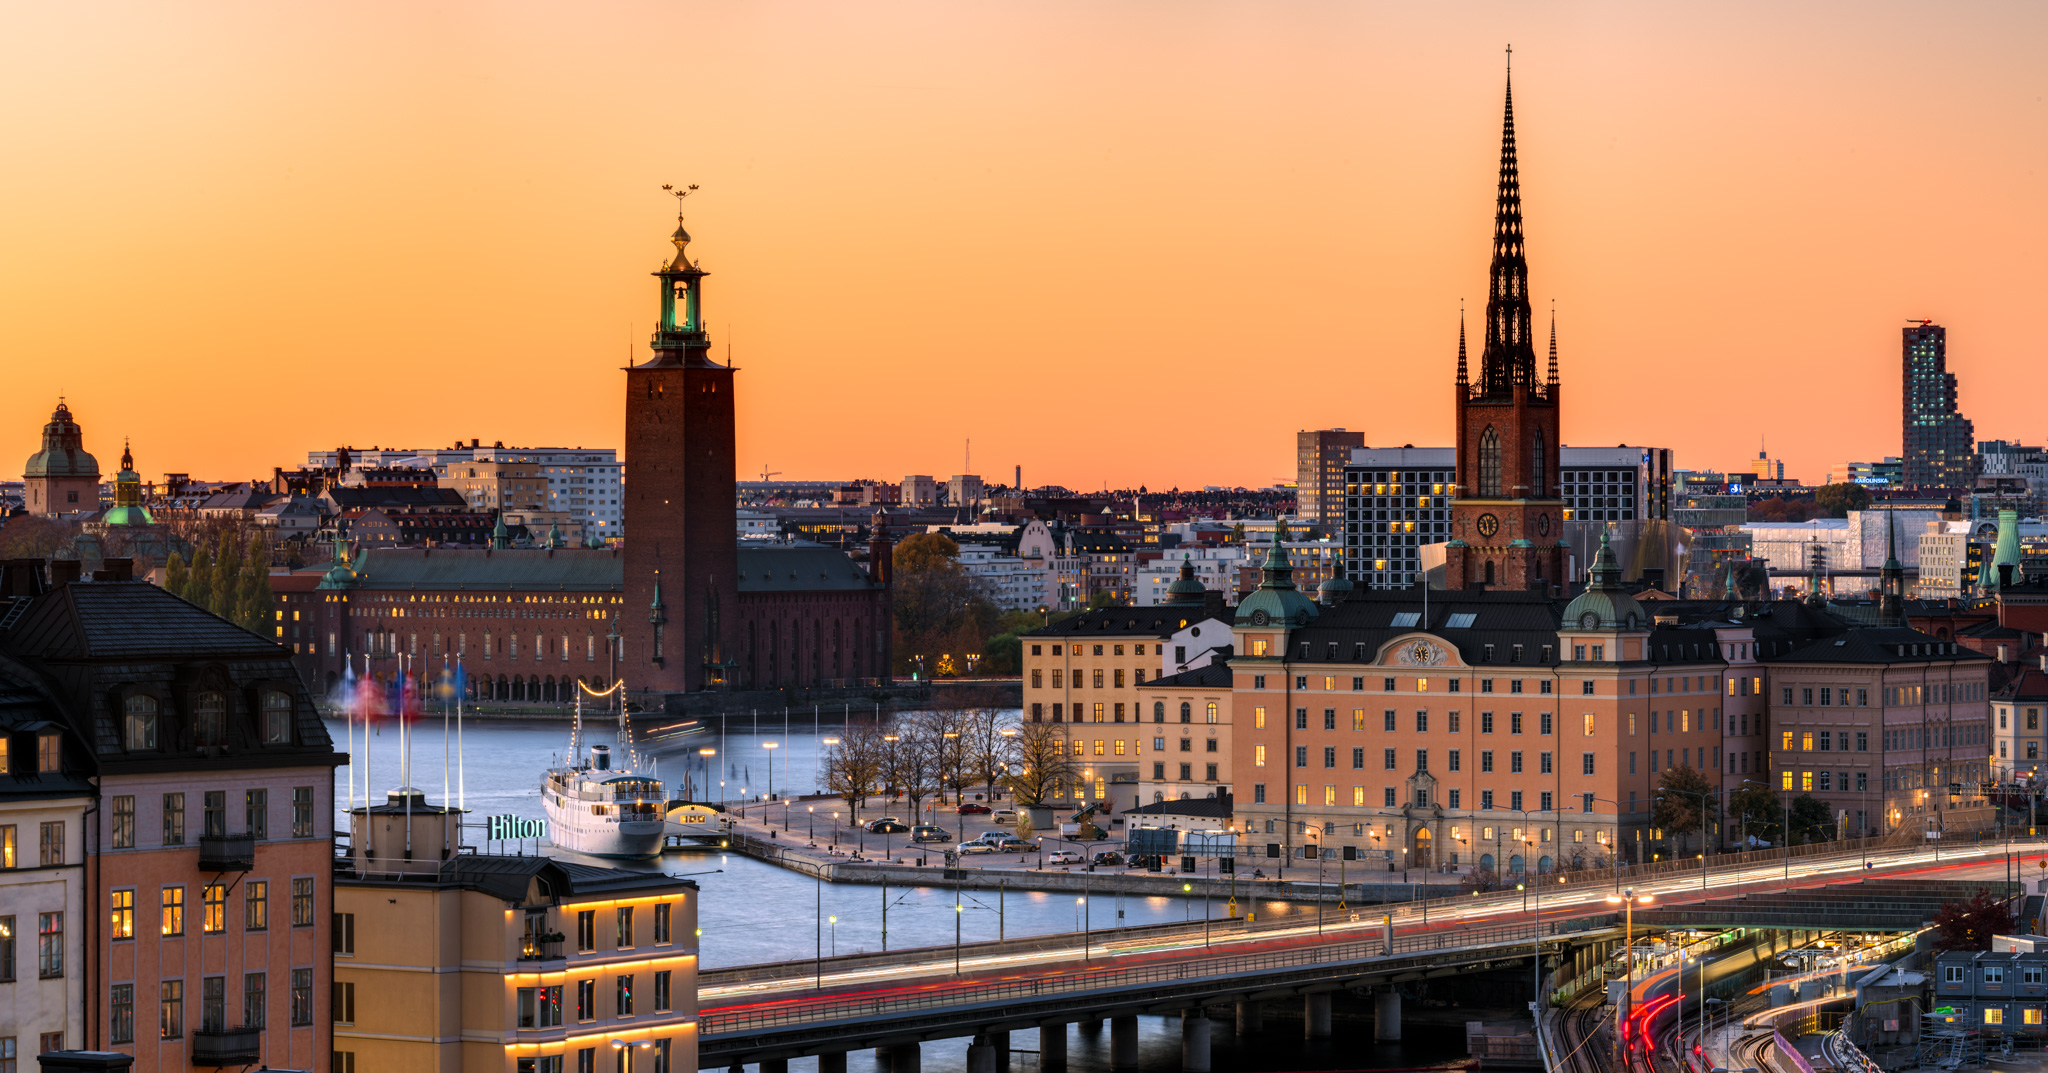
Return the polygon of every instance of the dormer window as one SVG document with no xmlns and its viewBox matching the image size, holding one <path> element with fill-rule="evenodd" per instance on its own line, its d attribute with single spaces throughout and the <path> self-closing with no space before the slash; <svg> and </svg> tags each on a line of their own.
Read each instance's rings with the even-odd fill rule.
<svg viewBox="0 0 2048 1073">
<path fill-rule="evenodd" d="M 61 770 L 62 740 L 60 731 L 47 730 L 39 733 L 37 737 L 37 772 L 42 773 L 54 773 Z"/>
<path fill-rule="evenodd" d="M 123 718 L 123 746 L 129 752 L 152 751 L 158 747 L 158 723 L 160 707 L 157 698 L 147 695 L 132 695 L 125 699 Z"/>
<path fill-rule="evenodd" d="M 266 691 L 262 699 L 262 739 L 265 744 L 289 744 L 292 739 L 291 727 L 292 721 L 292 697 L 283 691 Z"/>
<path fill-rule="evenodd" d="M 226 736 L 226 709 L 224 694 L 208 691 L 195 695 L 193 702 L 195 736 L 197 744 L 203 747 L 224 745 Z"/>
</svg>

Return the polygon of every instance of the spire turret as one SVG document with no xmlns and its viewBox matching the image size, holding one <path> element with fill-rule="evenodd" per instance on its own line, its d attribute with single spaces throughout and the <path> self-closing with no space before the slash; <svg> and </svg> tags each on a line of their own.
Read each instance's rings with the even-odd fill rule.
<svg viewBox="0 0 2048 1073">
<path fill-rule="evenodd" d="M 1516 387 L 1535 387 L 1535 370 L 1521 204 L 1510 78 L 1506 91 L 1493 249 L 1482 361 L 1481 388 L 1484 395 L 1509 396 Z"/>
<path fill-rule="evenodd" d="M 1457 361 L 1457 384 L 1462 387 L 1468 385 L 1468 370 L 1465 313 L 1461 302 L 1459 322 Z"/>
<path fill-rule="evenodd" d="M 687 256 L 687 248 L 692 239 L 683 223 L 682 201 L 698 188 L 693 184 L 679 190 L 666 184 L 663 189 L 677 198 L 677 226 L 669 240 L 675 247 L 675 255 L 653 274 L 660 280 L 661 292 L 658 323 L 651 342 L 655 357 L 647 364 L 657 366 L 717 366 L 708 357 L 710 342 L 703 322 L 702 281 L 708 274 Z"/>
<path fill-rule="evenodd" d="M 1547 383 L 1548 387 L 1554 391 L 1559 382 L 1558 369 L 1558 358 L 1555 307 L 1554 301 L 1551 313 Z"/>
</svg>

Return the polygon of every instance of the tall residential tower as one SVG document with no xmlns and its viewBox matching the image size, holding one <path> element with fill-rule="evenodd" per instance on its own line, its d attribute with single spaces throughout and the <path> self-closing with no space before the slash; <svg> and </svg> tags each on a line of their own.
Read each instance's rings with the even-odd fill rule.
<svg viewBox="0 0 2048 1073">
<path fill-rule="evenodd" d="M 1965 490 L 1974 482 L 1975 466 L 1972 423 L 1958 412 L 1956 377 L 1946 370 L 1946 329 L 1929 321 L 1918 321 L 1903 330 L 1902 382 L 1902 427 L 1903 485 L 1909 488 Z"/>
</svg>

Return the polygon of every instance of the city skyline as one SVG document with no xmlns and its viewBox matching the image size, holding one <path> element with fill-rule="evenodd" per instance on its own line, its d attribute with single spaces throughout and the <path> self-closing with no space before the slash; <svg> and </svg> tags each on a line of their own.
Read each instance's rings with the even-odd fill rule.
<svg viewBox="0 0 2048 1073">
<path fill-rule="evenodd" d="M 824 479 L 950 472 L 970 436 L 979 472 L 1075 487 L 1269 485 L 1290 474 L 1296 430 L 1347 426 L 1376 447 L 1447 440 L 1458 306 L 1482 307 L 1504 42 L 1513 40 L 1537 316 L 1557 300 L 1561 365 L 1574 390 L 1564 443 L 1665 442 L 1685 468 L 1719 468 L 1760 440 L 1809 482 L 1839 461 L 1897 454 L 1896 332 L 1912 317 L 1948 327 L 1962 408 L 1984 438 L 2032 439 L 2020 399 L 2000 382 L 2029 358 L 2024 233 L 2043 147 L 2016 134 L 2041 118 L 2023 42 L 2048 16 L 2021 8 L 1869 9 L 1857 22 L 1751 6 L 1701 15 L 1588 6 L 1475 15 L 1208 7 L 1165 18 L 1136 8 L 1003 11 L 611 8 L 581 17 L 457 6 L 431 17 L 388 6 L 345 13 L 138 10 L 106 25 L 61 9 L 17 13 L 11 37 L 42 43 L 6 74 L 24 168 L 0 179 L 18 205 L 0 344 L 24 359 L 0 416 L 0 449 L 26 459 L 57 395 L 68 396 L 98 454 L 131 436 L 146 471 L 246 479 L 338 443 L 622 445 L 618 366 L 647 359 L 648 305 L 668 223 L 660 182 L 701 183 L 688 209 L 714 308 L 709 335 L 750 377 L 739 411 L 739 470 Z M 1220 388 L 1232 435 L 1163 439 L 1129 422 Z M 1273 368 L 1317 389 L 1247 403 Z M 1728 413 L 1675 423 L 1668 411 L 1714 396 Z"/>
</svg>

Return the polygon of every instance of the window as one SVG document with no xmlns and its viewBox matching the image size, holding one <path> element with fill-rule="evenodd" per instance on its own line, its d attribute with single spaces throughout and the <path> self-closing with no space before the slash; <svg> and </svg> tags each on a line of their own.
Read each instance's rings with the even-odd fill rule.
<svg viewBox="0 0 2048 1073">
<path fill-rule="evenodd" d="M 165 980 L 160 983 L 159 1012 L 160 1017 L 159 1032 L 162 1039 L 182 1039 L 184 1018 L 183 1008 L 184 994 L 184 980 Z M 353 1023 L 341 1021 L 341 989 L 353 985 L 336 984 L 336 1023 Z"/>
<path fill-rule="evenodd" d="M 2003 1023 L 2003 1012 L 2002 1008 L 1986 1006 L 1982 1011 L 1982 1020 L 1984 1024 L 1995 1025 Z"/>
<path fill-rule="evenodd" d="M 279 691 L 269 691 L 264 693 L 262 701 L 262 739 L 265 744 L 289 744 L 291 740 L 292 700 L 289 694 Z"/>
<path fill-rule="evenodd" d="M 162 888 L 161 893 L 160 922 L 160 935 L 168 937 L 182 936 L 184 932 L 184 916 L 185 890 L 181 885 Z"/>
<path fill-rule="evenodd" d="M 1384 750 L 1383 755 L 1383 767 L 1387 770 L 1394 770 L 1397 765 L 1395 749 L 1389 748 Z"/>
<path fill-rule="evenodd" d="M 659 903 L 654 908 L 654 933 L 653 940 L 656 945 L 666 944 L 672 942 L 671 933 L 671 919 L 673 906 L 669 903 Z"/>
<path fill-rule="evenodd" d="M 206 933 L 220 933 L 225 931 L 225 886 L 215 882 L 204 887 L 202 891 L 202 930 Z"/>
<path fill-rule="evenodd" d="M 291 1024 L 296 1025 L 309 1025 L 313 1023 L 313 970 L 309 968 L 292 969 L 291 1002 Z"/>
<path fill-rule="evenodd" d="M 257 840 L 268 839 L 267 828 L 268 808 L 267 789 L 250 789 L 245 792 L 245 831 Z"/>
<path fill-rule="evenodd" d="M 224 838 L 227 834 L 226 805 L 226 791 L 205 791 L 203 798 L 203 837 L 214 838 Z"/>
<path fill-rule="evenodd" d="M 16 918 L 12 915 L 0 916 L 0 982 L 13 982 L 16 978 L 16 951 L 15 924 Z"/>
<path fill-rule="evenodd" d="M 38 976 L 45 979 L 63 977 L 64 971 L 63 912 L 48 912 L 38 914 Z"/>
<path fill-rule="evenodd" d="M 134 695 L 124 700 L 123 727 L 123 744 L 125 749 L 131 752 L 156 750 L 160 706 L 156 698 L 145 695 Z"/>
<path fill-rule="evenodd" d="M 1266 746 L 1262 744 L 1253 746 L 1253 762 L 1254 766 L 1266 766 Z"/>
<path fill-rule="evenodd" d="M 1523 760 L 1523 751 L 1519 750 L 1513 750 L 1510 754 L 1510 773 L 1520 773 L 1524 771 Z"/>
<path fill-rule="evenodd" d="M 616 1005 L 616 1015 L 621 1016 L 628 1016 L 634 1013 L 633 983 L 635 977 L 631 974 L 622 974 L 615 977 Z"/>
<path fill-rule="evenodd" d="M 1553 773 L 1553 754 L 1548 751 L 1542 751 L 1539 756 L 1539 773 L 1544 774 L 1549 774 Z"/>
<path fill-rule="evenodd" d="M 331 1004 L 334 1024 L 352 1025 L 355 1021 L 354 1012 L 354 982 L 337 981 L 332 984 Z"/>
<path fill-rule="evenodd" d="M 1295 750 L 1295 762 L 1294 766 L 1298 768 L 1306 768 L 1308 765 L 1308 746 L 1297 746 Z"/>
<path fill-rule="evenodd" d="M 1959 965 L 1949 965 L 1943 967 L 1943 983 L 1959 984 L 1964 982 L 1964 968 Z"/>
<path fill-rule="evenodd" d="M 134 984 L 115 984 L 110 991 L 111 1025 L 111 1042 L 118 1044 L 134 1043 Z"/>
<path fill-rule="evenodd" d="M 310 786 L 293 788 L 292 838 L 305 838 L 312 837 L 314 833 L 314 789 Z"/>
<path fill-rule="evenodd" d="M 1323 751 L 1323 767 L 1327 769 L 1336 768 L 1337 752 L 1336 747 L 1325 747 Z"/>
<path fill-rule="evenodd" d="M 184 845 L 184 793 L 170 793 L 163 795 L 162 826 L 163 835 L 162 840 L 164 845 Z"/>
<path fill-rule="evenodd" d="M 131 795 L 119 795 L 114 798 L 111 816 L 113 849 L 135 848 L 135 798 Z"/>
<path fill-rule="evenodd" d="M 39 863 L 45 867 L 60 866 L 65 863 L 65 821 L 48 821 L 39 824 Z"/>
<path fill-rule="evenodd" d="M 635 945 L 633 921 L 634 906 L 623 906 L 616 909 L 616 940 L 615 944 L 617 949 L 630 949 Z"/>
<path fill-rule="evenodd" d="M 314 880 L 309 877 L 292 879 L 292 926 L 311 926 L 314 922 Z"/>
<path fill-rule="evenodd" d="M 1591 752 L 1582 753 L 1582 775 L 1595 775 L 1595 754 Z M 1588 806 L 1584 811 L 1590 811 L 1590 802 L 1588 802 Z"/>
<path fill-rule="evenodd" d="M 583 910 L 578 913 L 577 924 L 577 948 L 579 952 L 591 952 L 596 949 L 595 930 L 595 910 Z"/>
<path fill-rule="evenodd" d="M 1492 734 L 1494 731 L 1494 724 L 1493 713 L 1489 711 L 1480 712 L 1480 733 L 1485 734 Z"/>
<path fill-rule="evenodd" d="M 224 695 L 217 692 L 203 692 L 196 695 L 193 700 L 195 742 L 202 747 L 219 746 L 225 744 L 226 732 L 226 708 Z"/>
<path fill-rule="evenodd" d="M 595 999 L 595 979 L 586 979 L 577 982 L 577 1003 L 576 1012 L 578 1021 L 587 1021 L 594 1020 L 596 1016 Z"/>
<path fill-rule="evenodd" d="M 1461 750 L 1457 749 L 1448 750 L 1447 766 L 1447 770 L 1453 772 L 1461 771 Z"/>
<path fill-rule="evenodd" d="M 243 975 L 243 1026 L 257 1028 L 265 1027 L 267 1020 L 267 974 L 262 972 L 250 972 Z"/>
<path fill-rule="evenodd" d="M 254 880 L 244 883 L 245 913 L 245 930 L 256 931 L 267 930 L 267 881 Z"/>
<path fill-rule="evenodd" d="M 132 939 L 134 926 L 134 889 L 110 891 L 111 915 L 110 938 L 117 940 Z"/>
</svg>

